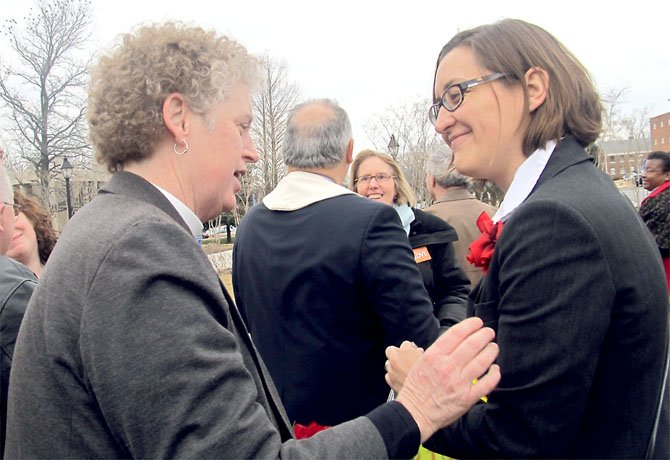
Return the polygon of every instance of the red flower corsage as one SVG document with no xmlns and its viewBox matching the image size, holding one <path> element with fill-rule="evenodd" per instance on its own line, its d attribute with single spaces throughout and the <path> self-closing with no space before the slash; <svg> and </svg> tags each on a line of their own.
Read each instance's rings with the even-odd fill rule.
<svg viewBox="0 0 670 460">
<path fill-rule="evenodd" d="M 490 217 L 483 211 L 476 221 L 477 226 L 482 233 L 479 238 L 472 242 L 469 247 L 470 252 L 466 259 L 477 267 L 480 267 L 484 273 L 486 273 L 493 255 L 496 243 L 503 229 L 503 223 L 500 221 L 494 224 Z"/>
<path fill-rule="evenodd" d="M 331 427 L 327 426 L 320 425 L 314 422 L 310 422 L 308 425 L 304 425 L 297 423 L 294 424 L 294 434 L 297 439 L 301 439 L 308 438 L 319 432 Z"/>
</svg>

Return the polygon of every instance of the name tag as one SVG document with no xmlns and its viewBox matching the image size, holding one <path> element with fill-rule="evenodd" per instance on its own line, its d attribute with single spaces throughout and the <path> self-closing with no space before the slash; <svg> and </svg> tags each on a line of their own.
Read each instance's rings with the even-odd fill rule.
<svg viewBox="0 0 670 460">
<path fill-rule="evenodd" d="M 421 247 L 413 249 L 415 261 L 417 264 L 423 262 L 428 261 L 432 259 L 428 250 L 426 246 Z"/>
</svg>

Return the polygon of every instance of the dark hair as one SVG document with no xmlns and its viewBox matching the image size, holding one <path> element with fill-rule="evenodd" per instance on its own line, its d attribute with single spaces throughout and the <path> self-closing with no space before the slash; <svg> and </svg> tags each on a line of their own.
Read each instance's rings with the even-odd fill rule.
<svg viewBox="0 0 670 460">
<path fill-rule="evenodd" d="M 47 261 L 57 241 L 57 235 L 48 212 L 38 199 L 34 197 L 24 196 L 21 192 L 16 191 L 14 197 L 15 203 L 21 206 L 20 210 L 28 218 L 34 229 L 38 245 L 38 250 L 40 261 L 43 265 Z"/>
<path fill-rule="evenodd" d="M 653 151 L 647 156 L 647 160 L 661 160 L 662 164 L 663 172 L 666 173 L 670 172 L 670 153 L 662 151 Z"/>
<path fill-rule="evenodd" d="M 528 92 L 525 82 L 525 72 L 534 67 L 544 69 L 549 75 L 547 97 L 543 104 L 527 116 L 528 126 L 523 145 L 524 154 L 529 155 L 537 149 L 545 146 L 546 142 L 570 134 L 585 148 L 599 137 L 602 127 L 602 104 L 589 73 L 570 51 L 548 32 L 538 26 L 516 19 L 506 19 L 495 23 L 481 26 L 458 33 L 442 48 L 437 61 L 435 76 L 439 65 L 445 55 L 455 48 L 461 46 L 471 48 L 479 64 L 488 70 L 509 75 L 503 81 L 510 85 L 522 83 L 526 107 L 528 103 Z"/>
</svg>

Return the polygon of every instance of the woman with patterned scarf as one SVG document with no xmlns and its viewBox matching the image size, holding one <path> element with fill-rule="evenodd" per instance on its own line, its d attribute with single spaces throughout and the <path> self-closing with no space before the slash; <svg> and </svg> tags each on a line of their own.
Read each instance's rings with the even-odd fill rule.
<svg viewBox="0 0 670 460">
<path fill-rule="evenodd" d="M 670 153 L 661 151 L 654 151 L 648 155 L 644 169 L 642 173 L 643 187 L 651 192 L 641 204 L 639 213 L 653 235 L 660 251 L 664 266 L 669 294 L 670 292 Z"/>
</svg>

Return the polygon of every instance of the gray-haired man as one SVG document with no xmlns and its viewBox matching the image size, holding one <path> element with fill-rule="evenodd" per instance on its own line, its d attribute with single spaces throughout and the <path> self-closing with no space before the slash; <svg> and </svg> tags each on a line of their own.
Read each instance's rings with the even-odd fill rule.
<svg viewBox="0 0 670 460">
<path fill-rule="evenodd" d="M 458 173 L 450 167 L 451 161 L 451 152 L 446 152 L 439 150 L 433 150 L 428 153 L 426 184 L 428 191 L 436 203 L 424 210 L 441 218 L 454 227 L 458 235 L 458 241 L 454 242 L 455 253 L 457 261 L 468 277 L 473 288 L 475 287 L 483 275 L 482 270 L 467 262 L 468 247 L 481 233 L 476 224 L 477 219 L 481 213 L 485 212 L 491 217 L 495 214 L 496 208 L 478 200 L 467 189 L 470 179 Z"/>
</svg>

